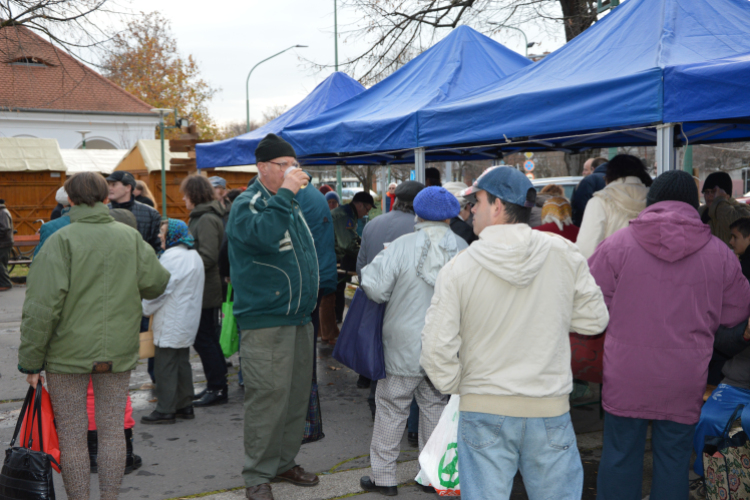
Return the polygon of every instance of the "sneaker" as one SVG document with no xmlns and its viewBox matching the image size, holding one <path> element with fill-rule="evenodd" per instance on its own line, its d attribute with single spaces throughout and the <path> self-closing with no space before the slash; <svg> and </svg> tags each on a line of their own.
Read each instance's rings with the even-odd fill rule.
<svg viewBox="0 0 750 500">
<path fill-rule="evenodd" d="M 229 403 L 228 402 L 228 387 L 226 386 L 219 390 L 207 390 L 204 395 L 193 403 L 193 407 L 206 407 Z"/>
<path fill-rule="evenodd" d="M 706 496 L 706 489 L 704 477 L 700 477 L 696 479 L 689 482 L 689 490 L 690 492 L 689 496 L 689 500 L 705 500 Z"/>
</svg>

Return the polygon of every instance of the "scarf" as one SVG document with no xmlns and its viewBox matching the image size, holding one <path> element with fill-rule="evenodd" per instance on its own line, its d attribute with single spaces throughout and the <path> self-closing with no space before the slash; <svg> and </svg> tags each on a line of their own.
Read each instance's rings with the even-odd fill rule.
<svg viewBox="0 0 750 500">
<path fill-rule="evenodd" d="M 168 226 L 166 236 L 166 250 L 180 244 L 182 244 L 191 250 L 194 246 L 194 238 L 190 233 L 187 224 L 181 220 L 169 218 L 168 221 Z M 162 251 L 160 255 L 164 252 Z"/>
</svg>

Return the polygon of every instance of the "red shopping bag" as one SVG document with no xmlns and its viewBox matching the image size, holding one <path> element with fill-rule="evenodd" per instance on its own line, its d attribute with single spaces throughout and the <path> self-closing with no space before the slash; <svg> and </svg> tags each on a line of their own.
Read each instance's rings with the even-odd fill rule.
<svg viewBox="0 0 750 500">
<path fill-rule="evenodd" d="M 52 466 L 58 473 L 61 472 L 59 466 L 61 454 L 59 447 L 59 443 L 50 396 L 44 387 L 39 382 L 37 390 L 41 389 L 41 404 L 42 440 L 43 450 L 40 447 L 39 439 L 36 439 L 39 434 L 39 422 L 40 416 L 37 411 L 32 411 L 32 405 L 29 405 L 27 412 L 23 416 L 23 420 L 20 432 L 22 439 L 21 443 L 27 443 L 29 436 L 27 429 L 29 421 L 32 421 L 31 430 L 31 436 L 32 440 L 31 449 L 38 451 L 43 451 L 54 458 Z M 30 392 L 34 389 L 30 387 Z"/>
<path fill-rule="evenodd" d="M 570 332 L 571 353 L 571 362 L 573 378 L 589 382 L 602 384 L 603 376 L 603 363 L 604 341 L 606 333 L 594 336 L 587 336 Z"/>
</svg>

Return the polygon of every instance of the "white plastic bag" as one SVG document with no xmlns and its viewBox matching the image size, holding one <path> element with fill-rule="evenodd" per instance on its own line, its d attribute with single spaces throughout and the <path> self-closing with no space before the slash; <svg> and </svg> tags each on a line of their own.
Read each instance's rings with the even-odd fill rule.
<svg viewBox="0 0 750 500">
<path fill-rule="evenodd" d="M 444 409 L 437 425 L 425 446 L 419 457 L 419 461 L 421 469 L 415 480 L 423 486 L 433 486 L 439 496 L 460 496 L 460 490 L 458 466 L 457 440 L 459 417 L 459 395 L 452 395 L 449 402 Z"/>
</svg>

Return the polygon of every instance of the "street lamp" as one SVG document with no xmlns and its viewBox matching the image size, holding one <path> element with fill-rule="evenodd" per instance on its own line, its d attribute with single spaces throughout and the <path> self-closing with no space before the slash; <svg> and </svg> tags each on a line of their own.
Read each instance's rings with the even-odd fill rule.
<svg viewBox="0 0 750 500">
<path fill-rule="evenodd" d="M 294 48 L 306 48 L 309 46 L 303 45 L 294 45 L 275 54 L 261 61 L 253 66 L 249 73 L 247 77 L 246 84 L 246 132 L 250 132 L 250 118 L 249 95 L 249 79 L 252 73 L 256 67 L 265 62 L 285 52 Z"/>
<path fill-rule="evenodd" d="M 92 131 L 88 130 L 80 130 L 76 132 L 82 135 L 82 145 L 81 149 L 86 149 L 86 137 L 85 139 L 86 134 L 90 133 Z"/>
<path fill-rule="evenodd" d="M 162 220 L 168 220 L 167 211 L 166 182 L 165 163 L 164 134 L 164 115 L 168 113 L 175 113 L 175 110 L 168 108 L 153 108 L 150 112 L 159 113 L 160 119 L 160 123 L 159 125 L 160 129 L 161 151 L 161 175 L 162 207 Z"/>
<path fill-rule="evenodd" d="M 529 43 L 527 36 L 524 31 L 519 28 L 498 23 L 490 22 L 488 23 L 494 25 L 505 28 L 512 29 L 519 31 L 523 35 L 525 42 L 525 55 L 528 59 L 528 49 L 536 44 L 538 42 L 533 42 Z"/>
</svg>

